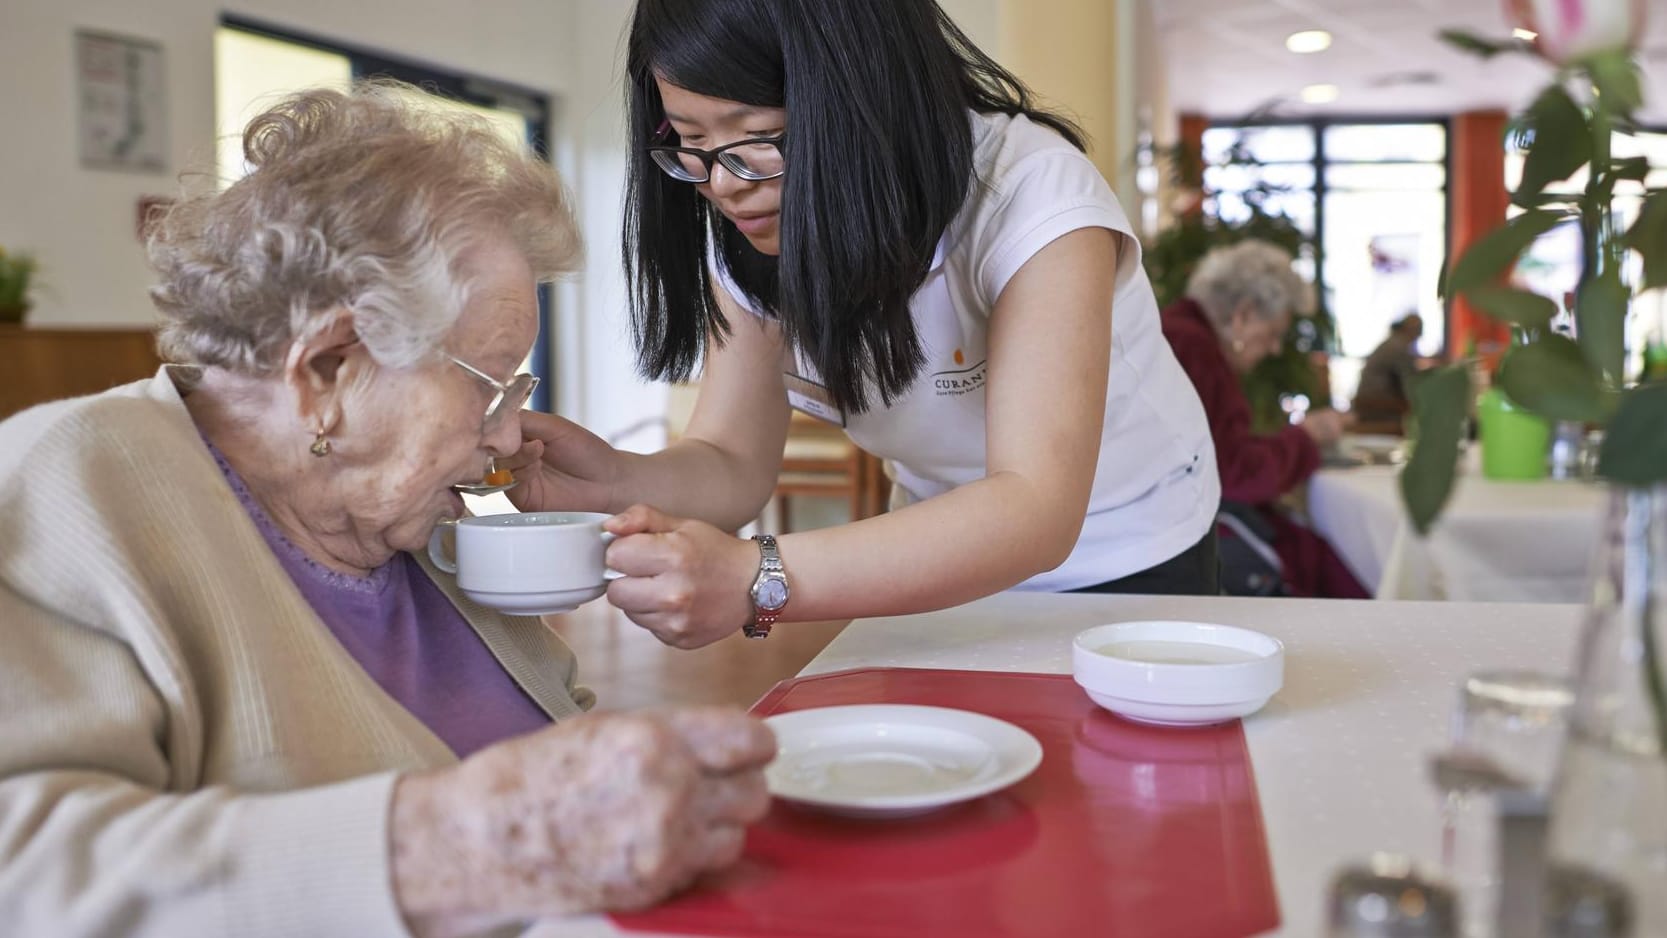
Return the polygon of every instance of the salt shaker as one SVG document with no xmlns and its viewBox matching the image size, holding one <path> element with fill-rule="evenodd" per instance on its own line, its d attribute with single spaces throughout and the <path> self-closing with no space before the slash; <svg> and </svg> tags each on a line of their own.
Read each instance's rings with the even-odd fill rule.
<svg viewBox="0 0 1667 938">
<path fill-rule="evenodd" d="M 1551 478 L 1558 480 L 1575 480 L 1582 478 L 1585 458 L 1586 434 L 1584 425 L 1574 421 L 1558 421 L 1555 426 L 1549 457 L 1549 469 Z"/>
<path fill-rule="evenodd" d="M 1595 872 L 1577 867 L 1559 865 L 1549 868 L 1545 881 L 1544 905 L 1546 938 L 1628 938 L 1632 932 L 1630 897 L 1624 886 Z"/>
<path fill-rule="evenodd" d="M 1364 864 L 1346 867 L 1334 877 L 1328 899 L 1328 938 L 1454 938 L 1458 933 L 1458 902 L 1449 886 L 1420 875 L 1408 859 L 1394 855 L 1378 854 Z"/>
</svg>

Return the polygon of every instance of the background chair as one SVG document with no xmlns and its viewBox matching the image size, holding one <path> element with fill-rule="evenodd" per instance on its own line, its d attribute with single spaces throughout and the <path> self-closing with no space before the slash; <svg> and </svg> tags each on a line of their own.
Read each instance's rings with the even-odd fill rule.
<svg viewBox="0 0 1667 938">
<path fill-rule="evenodd" d="M 783 465 L 773 497 L 778 514 L 776 526 L 784 533 L 792 530 L 792 499 L 803 496 L 844 498 L 849 504 L 849 520 L 856 521 L 883 513 L 888 502 L 890 483 L 884 473 L 882 461 L 864 451 L 849 440 L 841 429 L 794 410 L 784 451 Z"/>
</svg>

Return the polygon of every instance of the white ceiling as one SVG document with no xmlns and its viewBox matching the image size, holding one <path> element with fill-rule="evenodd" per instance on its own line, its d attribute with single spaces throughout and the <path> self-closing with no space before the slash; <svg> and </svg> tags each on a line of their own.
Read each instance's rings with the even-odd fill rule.
<svg viewBox="0 0 1667 938">
<path fill-rule="evenodd" d="M 1173 102 L 1178 110 L 1220 119 L 1238 117 L 1274 103 L 1279 114 L 1449 114 L 1465 110 L 1524 105 L 1550 78 L 1548 66 L 1527 56 L 1507 55 L 1485 62 L 1447 46 L 1436 37 L 1441 29 L 1455 27 L 1502 39 L 1509 35 L 1501 0 L 1149 0 L 1164 48 Z M 1646 0 L 1653 9 L 1641 57 L 1646 79 L 1647 121 L 1667 124 L 1667 4 Z M 1334 33 L 1331 49 L 1311 56 L 1288 53 L 1283 42 L 1291 32 L 1319 28 Z M 1328 82 L 1340 86 L 1341 96 L 1335 103 L 1321 106 L 1304 105 L 1296 95 L 1304 85 Z"/>
</svg>

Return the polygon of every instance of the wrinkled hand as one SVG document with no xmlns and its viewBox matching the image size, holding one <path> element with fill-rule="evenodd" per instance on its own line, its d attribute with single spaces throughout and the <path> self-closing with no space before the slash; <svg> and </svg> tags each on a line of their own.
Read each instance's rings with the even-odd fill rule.
<svg viewBox="0 0 1667 938">
<path fill-rule="evenodd" d="M 616 475 L 617 451 L 603 439 L 565 418 L 533 411 L 523 411 L 520 416 L 524 443 L 516 454 L 496 459 L 497 468 L 511 470 L 521 484 L 507 493 L 512 503 L 521 511 L 609 511 L 612 481 Z"/>
<path fill-rule="evenodd" d="M 1333 410 L 1322 409 L 1308 412 L 1301 425 L 1318 444 L 1325 445 L 1339 441 L 1348 423 L 1343 415 Z"/>
<path fill-rule="evenodd" d="M 640 908 L 661 900 L 704 873 L 732 864 L 741 854 L 745 826 L 763 817 L 769 800 L 761 769 L 774 756 L 774 739 L 763 723 L 738 711 L 714 708 L 686 708 L 630 714 L 588 715 L 487 748 L 452 768 L 400 778 L 394 792 L 390 833 L 395 898 L 412 929 L 419 935 L 443 935 L 543 917 Z"/>
<path fill-rule="evenodd" d="M 607 548 L 608 567 L 626 575 L 609 584 L 608 600 L 637 624 L 649 630 L 665 644 L 686 649 L 701 647 L 738 632 L 754 616 L 749 591 L 759 567 L 758 546 L 703 522 L 672 517 L 640 504 L 607 521 L 603 526 L 619 538 Z"/>
</svg>

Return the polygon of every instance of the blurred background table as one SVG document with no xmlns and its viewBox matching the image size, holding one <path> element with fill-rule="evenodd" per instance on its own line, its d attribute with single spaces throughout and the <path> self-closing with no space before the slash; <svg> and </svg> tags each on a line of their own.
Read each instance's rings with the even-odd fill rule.
<svg viewBox="0 0 1667 938">
<path fill-rule="evenodd" d="M 1483 602 L 1583 602 L 1607 498 L 1604 488 L 1589 483 L 1556 481 L 1498 482 L 1483 479 L 1473 465 L 1464 470 L 1443 516 L 1427 538 L 1418 538 L 1407 519 L 1399 488 L 1399 466 L 1366 466 L 1322 470 L 1309 481 L 1307 507 L 1313 529 L 1328 541 L 1359 580 L 1379 599 L 1452 600 Z"/>
</svg>

